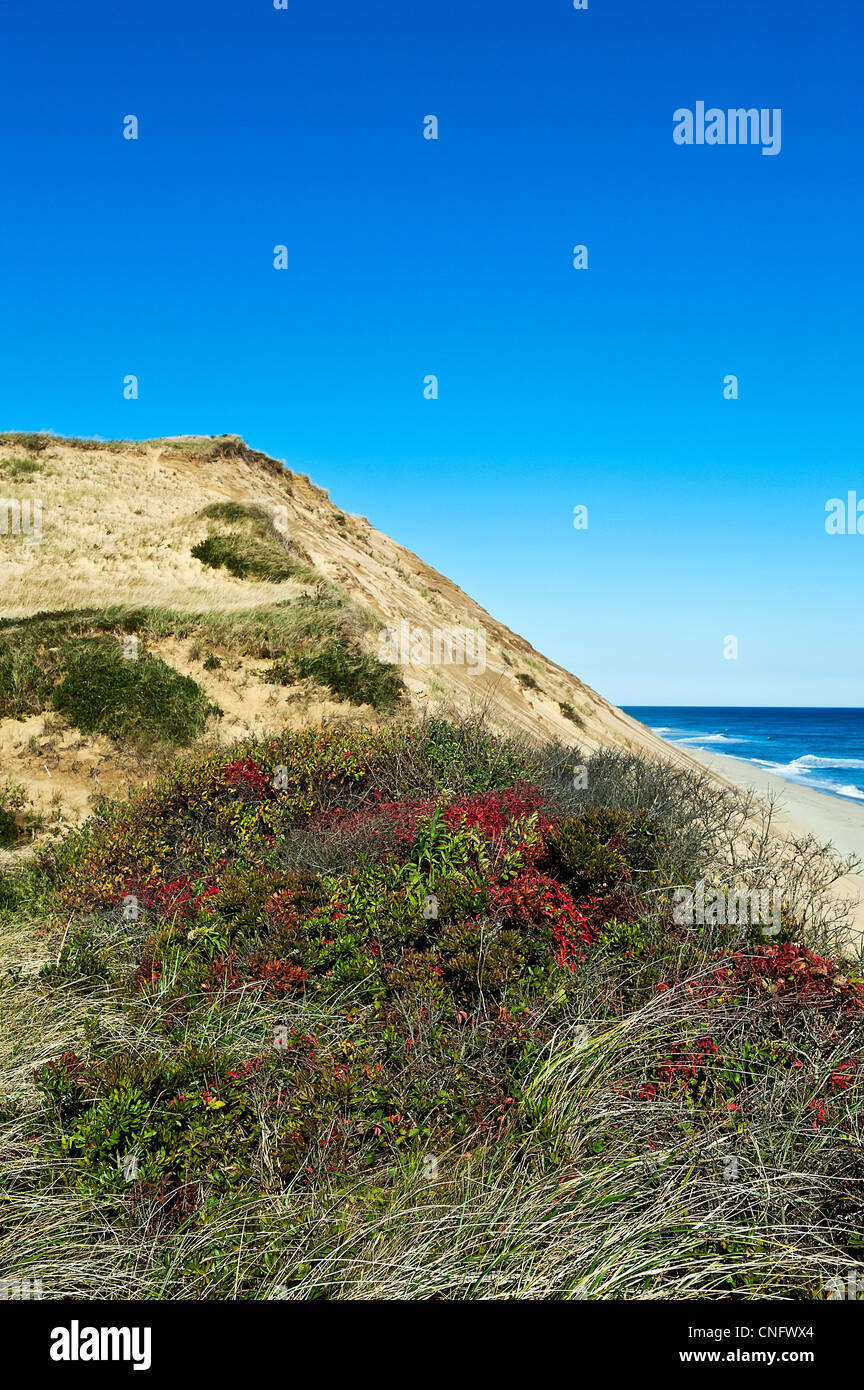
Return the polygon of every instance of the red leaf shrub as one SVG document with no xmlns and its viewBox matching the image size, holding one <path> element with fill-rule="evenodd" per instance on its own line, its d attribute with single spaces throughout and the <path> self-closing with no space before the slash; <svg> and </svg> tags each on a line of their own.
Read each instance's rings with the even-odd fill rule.
<svg viewBox="0 0 864 1390">
<path fill-rule="evenodd" d="M 223 778 L 226 784 L 256 793 L 260 796 L 267 795 L 272 789 L 272 783 L 252 759 L 248 758 L 232 762 L 223 769 Z"/>
<path fill-rule="evenodd" d="M 492 909 L 501 911 L 507 920 L 516 923 L 550 927 L 555 945 L 554 955 L 557 964 L 573 969 L 578 958 L 578 943 L 590 944 L 599 934 L 562 886 L 533 868 L 510 882 L 491 891 Z"/>
</svg>

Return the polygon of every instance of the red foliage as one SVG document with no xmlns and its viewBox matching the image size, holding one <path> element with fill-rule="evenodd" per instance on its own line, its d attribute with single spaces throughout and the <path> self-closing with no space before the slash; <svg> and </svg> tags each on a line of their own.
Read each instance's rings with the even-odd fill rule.
<svg viewBox="0 0 864 1390">
<path fill-rule="evenodd" d="M 200 905 L 218 894 L 218 886 L 212 882 L 205 882 L 202 888 L 197 891 L 188 876 L 182 875 L 175 879 L 165 882 L 151 883 L 139 888 L 132 884 L 127 885 L 125 894 L 137 896 L 142 904 L 155 913 L 162 917 L 171 915 L 183 918 L 193 915 Z"/>
<path fill-rule="evenodd" d="M 614 920 L 619 923 L 626 923 L 634 920 L 637 915 L 637 910 L 632 897 L 622 892 L 611 892 L 611 893 L 590 895 L 580 899 L 578 908 L 598 934 L 607 923 Z"/>
<path fill-rule="evenodd" d="M 683 1044 L 674 1044 L 669 1048 L 670 1055 L 668 1059 L 658 1064 L 656 1069 L 662 1084 L 669 1084 L 675 1081 L 686 1083 L 696 1078 L 698 1072 L 707 1066 L 719 1049 L 710 1036 L 704 1036 L 696 1041 L 689 1049 Z"/>
<path fill-rule="evenodd" d="M 286 960 L 270 960 L 252 967 L 253 976 L 269 984 L 277 995 L 282 996 L 308 980 L 308 973 L 302 968 Z"/>
<path fill-rule="evenodd" d="M 231 951 L 223 957 L 214 959 L 201 986 L 202 990 L 210 992 L 233 991 L 252 981 L 260 981 L 269 985 L 277 995 L 282 996 L 306 982 L 308 975 L 304 969 L 287 960 L 282 959 L 248 962 L 244 970 L 235 952 Z"/>
<path fill-rule="evenodd" d="M 716 998 L 718 987 L 752 989 L 762 994 L 791 1004 L 808 1005 L 839 1005 L 846 1016 L 859 1016 L 864 1009 L 864 983 L 849 979 L 842 962 L 824 959 L 809 949 L 793 943 L 773 943 L 746 952 L 742 951 L 723 956 L 701 986 L 687 986 L 687 992 L 698 1001 L 706 1005 Z M 675 988 L 675 981 L 658 983 L 657 991 Z"/>
<path fill-rule="evenodd" d="M 860 1068 L 860 1064 L 857 1058 L 853 1056 L 843 1060 L 831 1075 L 829 1079 L 829 1085 L 836 1090 L 846 1090 Z"/>
<path fill-rule="evenodd" d="M 590 944 L 599 934 L 561 885 L 532 868 L 509 883 L 492 890 L 490 904 L 512 922 L 548 926 L 551 930 L 555 945 L 555 959 L 557 964 L 574 970 L 579 954 L 579 943 Z"/>
<path fill-rule="evenodd" d="M 224 957 L 214 959 L 201 986 L 202 991 L 230 991 L 238 988 L 244 983 L 238 967 L 236 952 L 230 952 Z"/>
<path fill-rule="evenodd" d="M 544 804 L 543 794 L 535 786 L 517 784 L 505 791 L 486 793 L 457 799 L 442 808 L 443 821 L 451 828 L 464 824 L 481 830 L 493 840 L 499 837 L 510 822 L 527 817 L 541 809 Z M 336 827 L 348 832 L 382 819 L 395 839 L 409 845 L 413 843 L 419 822 L 432 816 L 438 803 L 429 799 L 393 802 L 383 800 L 379 798 L 357 810 L 334 809 L 316 813 L 309 823 L 329 829 Z M 541 830 L 552 822 L 541 819 L 539 826 Z"/>
<path fill-rule="evenodd" d="M 150 951 L 145 951 L 135 975 L 133 982 L 133 987 L 138 993 L 147 987 L 158 983 L 162 970 L 162 963 L 154 958 Z"/>
<path fill-rule="evenodd" d="M 271 940 L 278 949 L 286 949 L 287 945 L 294 937 L 302 921 L 302 914 L 290 889 L 280 889 L 269 897 L 264 905 L 264 910 L 271 929 Z"/>
<path fill-rule="evenodd" d="M 864 1011 L 864 985 L 849 980 L 841 964 L 825 959 L 808 949 L 792 943 L 779 943 L 765 946 L 751 953 L 737 953 L 725 959 L 715 972 L 718 982 L 748 985 L 775 997 L 793 998 L 800 1003 L 841 1003 L 847 1012 Z"/>
<path fill-rule="evenodd" d="M 541 809 L 545 803 L 543 795 L 538 788 L 528 785 L 517 785 L 503 792 L 493 792 L 460 799 L 447 806 L 444 811 L 444 817 L 448 825 L 455 827 L 461 824 L 479 828 L 492 838 L 497 838 L 510 822 L 526 818 Z M 540 821 L 541 829 L 552 822 Z"/>
<path fill-rule="evenodd" d="M 256 793 L 260 796 L 265 795 L 273 788 L 271 782 L 252 759 L 247 758 L 230 763 L 223 770 L 223 779 L 229 785 Z"/>
</svg>

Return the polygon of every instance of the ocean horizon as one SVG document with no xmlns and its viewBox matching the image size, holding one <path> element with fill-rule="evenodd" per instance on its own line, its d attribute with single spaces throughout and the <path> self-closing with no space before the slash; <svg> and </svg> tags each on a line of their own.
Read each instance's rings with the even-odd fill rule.
<svg viewBox="0 0 864 1390">
<path fill-rule="evenodd" d="M 625 706 L 621 708 L 666 740 L 682 747 L 710 752 L 748 762 L 787 781 L 864 804 L 864 708 L 703 707 Z"/>
</svg>

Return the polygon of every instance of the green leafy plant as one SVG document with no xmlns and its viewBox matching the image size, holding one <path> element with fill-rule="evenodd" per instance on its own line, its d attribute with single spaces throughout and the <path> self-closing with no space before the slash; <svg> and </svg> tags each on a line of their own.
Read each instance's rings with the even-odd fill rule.
<svg viewBox="0 0 864 1390">
<path fill-rule="evenodd" d="M 160 741 L 187 746 L 203 729 L 209 716 L 218 711 L 194 680 L 178 673 L 161 660 L 142 650 L 135 659 L 126 659 L 120 643 L 103 639 L 85 639 L 70 644 L 64 652 L 63 675 L 51 694 L 54 707 L 85 733 L 103 733 L 120 741 L 145 745 Z"/>
<path fill-rule="evenodd" d="M 368 704 L 381 711 L 393 710 L 401 701 L 404 687 L 393 666 L 382 663 L 373 655 L 363 651 L 357 642 L 338 631 L 306 640 L 298 651 L 274 664 L 270 677 L 273 682 L 282 684 L 308 678 L 327 688 L 336 696 L 357 705 Z"/>
</svg>

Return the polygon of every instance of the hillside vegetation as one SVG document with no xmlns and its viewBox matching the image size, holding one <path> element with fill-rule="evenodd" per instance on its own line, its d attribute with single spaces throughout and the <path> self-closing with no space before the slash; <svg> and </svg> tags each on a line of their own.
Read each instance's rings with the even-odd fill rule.
<svg viewBox="0 0 864 1390">
<path fill-rule="evenodd" d="M 178 1298 L 823 1298 L 827 1279 L 861 1265 L 862 978 L 833 958 L 832 927 L 820 905 L 835 868 L 814 850 L 799 859 L 780 932 L 767 941 L 757 928 L 674 925 L 670 898 L 677 883 L 729 883 L 729 861 L 748 833 L 751 809 L 707 778 L 608 750 L 583 758 L 574 748 L 498 736 L 479 720 L 430 717 L 377 730 L 345 726 L 247 740 L 228 749 L 184 755 L 125 804 L 100 804 L 87 824 L 0 880 L 2 946 L 2 1265 L 10 1277 L 41 1277 L 47 1296 Z M 750 840 L 733 881 L 756 862 L 771 883 L 783 871 L 766 841 Z"/>
<path fill-rule="evenodd" d="M 350 715 L 378 724 L 403 710 L 482 709 L 492 726 L 520 730 L 537 739 L 577 737 L 585 749 L 611 745 L 673 757 L 659 740 L 497 622 L 451 582 L 358 517 L 342 513 L 319 487 L 232 436 L 144 441 L 91 441 L 9 433 L 0 436 L 0 498 L 11 504 L 0 516 L 0 766 L 18 788 L 5 801 L 25 797 L 14 818 L 23 837 L 81 821 L 99 794 L 121 795 L 156 772 L 174 745 L 218 745 Z M 404 629 L 430 643 L 430 656 L 418 663 L 400 648 L 398 663 L 381 660 L 381 634 Z M 436 659 L 441 636 L 456 632 L 483 646 L 483 662 Z M 96 663 L 107 694 L 105 709 L 82 698 L 85 676 Z"/>
</svg>

